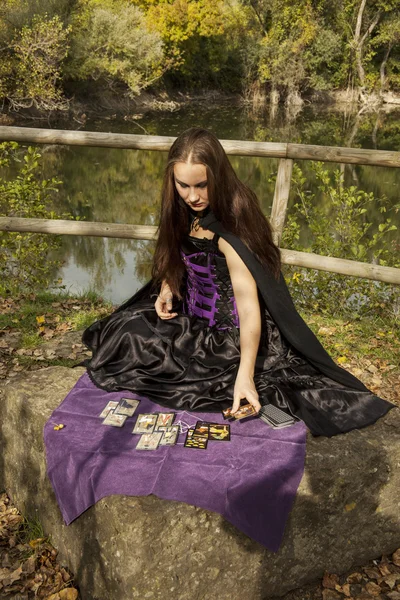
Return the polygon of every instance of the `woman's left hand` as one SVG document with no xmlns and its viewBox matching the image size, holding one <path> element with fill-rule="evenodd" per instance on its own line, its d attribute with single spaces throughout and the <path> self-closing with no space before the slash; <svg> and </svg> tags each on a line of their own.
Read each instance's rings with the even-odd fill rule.
<svg viewBox="0 0 400 600">
<path fill-rule="evenodd" d="M 255 387 L 253 377 L 245 375 L 238 373 L 235 383 L 233 399 L 234 399 L 231 412 L 234 413 L 239 409 L 240 405 L 240 400 L 245 399 L 253 406 L 258 413 L 261 407 L 259 400 L 258 394 Z"/>
</svg>

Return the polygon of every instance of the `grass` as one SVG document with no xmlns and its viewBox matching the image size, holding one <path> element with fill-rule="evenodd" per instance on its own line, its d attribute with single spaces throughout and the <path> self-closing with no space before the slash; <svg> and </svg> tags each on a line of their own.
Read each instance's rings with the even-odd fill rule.
<svg viewBox="0 0 400 600">
<path fill-rule="evenodd" d="M 92 292 L 79 295 L 71 296 L 66 293 L 58 294 L 47 292 L 42 292 L 37 294 L 24 294 L 17 297 L 4 298 L 0 306 L 0 330 L 14 330 L 22 334 L 22 347 L 27 348 L 35 347 L 43 341 L 40 327 L 53 329 L 57 332 L 63 331 L 63 324 L 68 324 L 71 330 L 80 330 L 85 328 L 103 313 L 112 311 L 111 303 L 104 302 L 101 298 Z"/>
<path fill-rule="evenodd" d="M 39 349 L 42 344 L 50 339 L 54 340 L 62 337 L 65 332 L 83 330 L 96 320 L 110 313 L 113 307 L 92 292 L 86 294 L 71 296 L 67 293 L 57 294 L 46 292 L 36 294 L 22 295 L 17 298 L 11 297 L 0 300 L 0 328 L 3 332 L 2 340 L 14 338 L 12 345 L 15 350 Z M 392 368 L 387 369 L 387 365 L 394 365 L 399 370 L 400 342 L 393 320 L 385 320 L 379 316 L 356 319 L 348 317 L 334 317 L 309 310 L 301 313 L 303 318 L 316 335 L 333 359 L 344 365 L 370 361 L 380 368 L 382 377 L 394 372 Z M 71 367 L 77 364 L 84 356 L 78 360 L 58 356 L 48 357 L 44 354 L 39 362 L 36 357 L 24 354 L 18 355 L 17 364 L 27 369 L 34 365 L 43 367 L 48 366 L 62 366 Z M 17 360 L 14 352 L 5 357 L 9 362 Z"/>
<path fill-rule="evenodd" d="M 400 340 L 392 321 L 385 322 L 382 318 L 365 317 L 359 320 L 350 320 L 343 317 L 333 317 L 309 312 L 302 315 L 306 322 L 318 337 L 328 352 L 336 359 L 342 356 L 357 358 L 367 357 L 372 361 L 380 360 L 395 364 L 399 364 L 400 348 Z"/>
<path fill-rule="evenodd" d="M 28 544 L 39 539 L 43 540 L 48 538 L 45 534 L 41 523 L 37 516 L 33 517 L 25 517 L 21 526 L 19 532 L 20 543 Z"/>
</svg>

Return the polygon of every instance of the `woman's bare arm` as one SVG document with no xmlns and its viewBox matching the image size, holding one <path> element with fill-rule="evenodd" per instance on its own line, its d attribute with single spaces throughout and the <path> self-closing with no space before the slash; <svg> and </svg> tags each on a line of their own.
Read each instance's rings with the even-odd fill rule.
<svg viewBox="0 0 400 600">
<path fill-rule="evenodd" d="M 233 290 L 239 316 L 240 328 L 240 349 L 241 355 L 239 368 L 236 379 L 234 393 L 232 412 L 236 412 L 239 407 L 241 398 L 246 398 L 258 411 L 261 406 L 259 402 L 253 379 L 255 364 L 261 336 L 261 314 L 257 290 L 257 285 L 249 270 L 241 258 L 228 242 L 220 238 L 218 244 L 221 251 L 225 255 L 232 283 Z"/>
</svg>

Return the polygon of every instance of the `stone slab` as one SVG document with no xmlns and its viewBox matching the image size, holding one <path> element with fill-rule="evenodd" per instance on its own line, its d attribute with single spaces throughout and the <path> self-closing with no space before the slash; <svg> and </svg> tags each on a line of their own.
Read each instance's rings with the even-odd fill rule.
<svg viewBox="0 0 400 600">
<path fill-rule="evenodd" d="M 280 595 L 323 575 L 325 570 L 339 573 L 400 547 L 400 409 L 394 409 L 372 426 L 330 438 L 308 436 L 306 468 L 286 529 L 282 545 L 278 553 L 270 552 L 237 530 L 217 514 L 182 503 L 163 500 L 153 496 L 143 497 L 114 496 L 105 498 L 89 509 L 67 528 L 64 524 L 47 475 L 42 431 L 46 421 L 84 371 L 80 368 L 52 367 L 18 376 L 5 386 L 0 408 L 1 420 L 0 488 L 5 488 L 23 514 L 38 516 L 60 554 L 60 559 L 74 571 L 84 600 L 113 600 L 177 598 L 184 600 L 232 599 L 261 600 Z"/>
</svg>

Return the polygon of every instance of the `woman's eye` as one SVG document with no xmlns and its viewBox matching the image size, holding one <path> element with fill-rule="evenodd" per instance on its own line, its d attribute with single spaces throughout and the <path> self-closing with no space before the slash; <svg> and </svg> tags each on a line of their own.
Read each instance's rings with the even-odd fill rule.
<svg viewBox="0 0 400 600">
<path fill-rule="evenodd" d="M 187 184 L 182 183 L 178 182 L 178 183 L 180 186 L 180 187 L 185 189 L 189 187 Z M 207 182 L 198 186 L 195 186 L 201 189 L 205 189 L 207 186 Z"/>
</svg>

